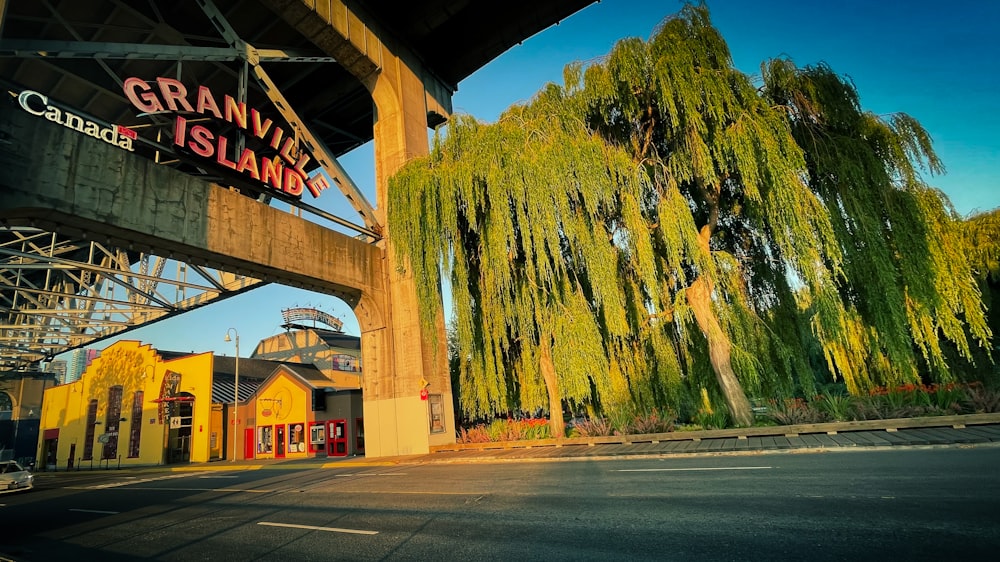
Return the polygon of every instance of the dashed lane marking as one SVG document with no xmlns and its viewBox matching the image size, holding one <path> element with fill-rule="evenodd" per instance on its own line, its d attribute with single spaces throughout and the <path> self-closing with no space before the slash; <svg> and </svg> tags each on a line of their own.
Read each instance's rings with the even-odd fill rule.
<svg viewBox="0 0 1000 562">
<path fill-rule="evenodd" d="M 378 534 L 378 531 L 350 529 L 304 525 L 269 522 L 258 522 L 258 525 L 266 526 L 291 528 L 320 531 L 344 533 L 353 534 L 372 535 Z"/>
<path fill-rule="evenodd" d="M 743 466 L 741 467 L 700 467 L 678 468 L 660 468 L 638 469 L 625 469 L 611 470 L 614 472 L 658 472 L 691 471 L 722 471 L 755 470 L 772 469 L 775 467 L 767 466 Z"/>
</svg>

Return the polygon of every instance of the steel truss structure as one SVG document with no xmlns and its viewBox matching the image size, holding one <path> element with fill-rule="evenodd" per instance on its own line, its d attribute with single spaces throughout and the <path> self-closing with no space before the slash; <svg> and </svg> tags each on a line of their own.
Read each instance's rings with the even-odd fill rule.
<svg viewBox="0 0 1000 562">
<path fill-rule="evenodd" d="M 31 227 L 0 227 L 0 371 L 31 369 L 61 353 L 96 342 L 152 322 L 182 313 L 263 285 L 262 280 L 207 268 L 141 252 L 129 251 L 88 240 L 69 238 Z"/>
<path fill-rule="evenodd" d="M 0 225 L 0 370 L 34 370 L 57 355 L 261 286 L 264 281 L 141 252 L 137 252 L 29 227 Z M 257 80 L 258 89 L 296 133 L 299 141 L 310 152 L 361 217 L 364 227 L 297 200 L 235 186 L 266 204 L 274 196 L 304 212 L 352 230 L 371 242 L 379 239 L 381 230 L 370 204 L 320 138 L 313 135 L 260 63 L 266 62 L 330 64 L 336 61 L 313 50 L 290 48 L 257 48 L 241 38 L 212 0 L 194 0 L 225 46 L 201 46 L 205 37 L 188 37 L 178 45 L 91 41 L 85 40 L 93 26 L 66 18 L 58 5 L 45 3 L 50 18 L 75 40 L 0 39 L 0 58 L 51 60 L 94 60 L 109 82 L 122 85 L 121 71 L 109 65 L 109 61 L 158 61 L 180 77 L 185 64 L 235 62 L 236 69 L 218 67 L 211 74 L 227 76 L 237 91 L 238 102 L 248 102 L 250 76 Z M 149 158 L 213 182 L 225 181 L 209 170 L 189 165 L 162 140 L 166 122 L 157 115 L 148 115 L 145 124 L 132 124 Z M 147 41 L 155 41 L 169 25 L 152 1 L 149 5 L 157 15 Z M 135 19 L 137 11 L 123 2 L 117 9 Z M 76 107 L 75 111 L 99 123 L 103 120 Z M 109 21 L 103 28 L 110 29 L 116 25 Z"/>
</svg>

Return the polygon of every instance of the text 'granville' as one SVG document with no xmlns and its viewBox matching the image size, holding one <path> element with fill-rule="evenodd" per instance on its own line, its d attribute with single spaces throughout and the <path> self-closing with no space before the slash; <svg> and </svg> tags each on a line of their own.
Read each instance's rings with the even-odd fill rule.
<svg viewBox="0 0 1000 562">
<path fill-rule="evenodd" d="M 271 188 L 299 198 L 306 189 L 315 197 L 330 186 L 324 175 L 318 174 L 311 178 L 304 169 L 312 157 L 296 143 L 294 137 L 254 108 L 248 108 L 244 102 L 239 102 L 229 95 L 223 96 L 221 105 L 208 87 L 200 85 L 193 97 L 179 80 L 163 77 L 148 82 L 134 76 L 124 80 L 123 88 L 125 95 L 134 106 L 146 114 L 176 113 L 173 144 L 264 184 Z M 190 115 L 211 116 L 236 126 L 259 140 L 261 144 L 277 151 L 277 155 L 271 157 L 259 156 L 254 148 L 246 147 L 237 153 L 236 143 L 200 123 L 193 123 Z"/>
</svg>

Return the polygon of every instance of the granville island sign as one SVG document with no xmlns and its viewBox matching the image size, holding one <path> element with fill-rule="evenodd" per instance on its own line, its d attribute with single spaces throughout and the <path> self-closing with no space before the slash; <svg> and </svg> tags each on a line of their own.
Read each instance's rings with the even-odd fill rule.
<svg viewBox="0 0 1000 562">
<path fill-rule="evenodd" d="M 324 175 L 317 174 L 310 178 L 304 168 L 312 157 L 295 142 L 295 137 L 254 109 L 228 95 L 223 96 L 221 107 L 209 87 L 201 86 L 191 98 L 186 87 L 178 80 L 162 77 L 148 82 L 140 78 L 130 77 L 124 81 L 123 90 L 130 102 L 145 114 L 175 113 L 173 145 L 221 166 L 293 197 L 300 197 L 305 189 L 314 197 L 318 197 L 321 191 L 330 186 Z M 237 155 L 236 143 L 188 117 L 192 115 L 211 117 L 236 126 L 255 138 L 257 145 L 277 151 L 274 157 L 261 156 L 251 147 L 242 148 Z"/>
</svg>

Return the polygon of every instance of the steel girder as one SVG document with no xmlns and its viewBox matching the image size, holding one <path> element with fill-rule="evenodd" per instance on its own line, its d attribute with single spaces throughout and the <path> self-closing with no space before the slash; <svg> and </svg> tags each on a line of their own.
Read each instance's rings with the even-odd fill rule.
<svg viewBox="0 0 1000 562">
<path fill-rule="evenodd" d="M 35 228 L 0 226 L 0 371 L 36 369 L 40 363 L 69 350 L 85 346 L 146 324 L 185 312 L 263 285 L 261 280 L 176 261 L 164 257 L 112 247 L 93 241 L 70 238 Z"/>
</svg>

